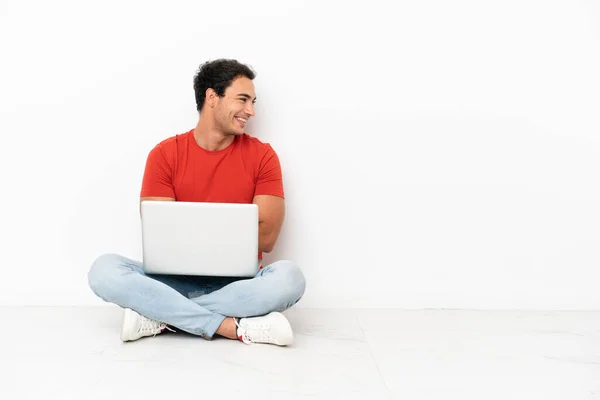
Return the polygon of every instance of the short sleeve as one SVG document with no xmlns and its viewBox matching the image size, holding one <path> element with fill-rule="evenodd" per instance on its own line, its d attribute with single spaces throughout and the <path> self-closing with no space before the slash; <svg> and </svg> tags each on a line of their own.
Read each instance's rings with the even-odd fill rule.
<svg viewBox="0 0 600 400">
<path fill-rule="evenodd" d="M 148 155 L 144 172 L 140 197 L 165 197 L 176 198 L 173 184 L 173 169 L 169 164 L 161 147 L 157 144 Z"/>
<path fill-rule="evenodd" d="M 261 195 L 270 195 L 284 198 L 284 192 L 282 174 L 279 158 L 270 145 L 267 145 L 267 151 L 262 159 L 260 163 L 254 196 Z"/>
</svg>

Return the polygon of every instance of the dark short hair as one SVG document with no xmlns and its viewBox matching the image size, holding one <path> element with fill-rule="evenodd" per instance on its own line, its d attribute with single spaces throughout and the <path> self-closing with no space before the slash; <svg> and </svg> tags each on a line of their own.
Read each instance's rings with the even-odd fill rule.
<svg viewBox="0 0 600 400">
<path fill-rule="evenodd" d="M 200 66 L 194 78 L 194 87 L 197 111 L 201 111 L 205 102 L 206 92 L 207 88 L 212 88 L 222 98 L 226 90 L 237 77 L 244 77 L 253 80 L 257 74 L 248 66 L 232 59 L 219 59 L 206 62 Z"/>
</svg>

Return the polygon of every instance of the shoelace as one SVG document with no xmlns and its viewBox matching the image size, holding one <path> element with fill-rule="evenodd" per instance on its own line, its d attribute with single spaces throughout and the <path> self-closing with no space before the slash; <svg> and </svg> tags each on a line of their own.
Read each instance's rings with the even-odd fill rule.
<svg viewBox="0 0 600 400">
<path fill-rule="evenodd" d="M 170 331 L 175 332 L 174 330 L 170 328 L 164 323 L 155 321 L 145 317 L 141 315 L 140 333 L 154 333 L 154 337 L 163 330 L 166 329 Z"/>
<path fill-rule="evenodd" d="M 269 333 L 270 324 L 251 324 L 241 327 L 234 317 L 234 321 L 241 332 L 242 335 L 238 334 L 240 338 L 244 343 L 249 344 L 256 342 L 267 342 L 269 343 L 274 341 L 273 337 Z"/>
</svg>

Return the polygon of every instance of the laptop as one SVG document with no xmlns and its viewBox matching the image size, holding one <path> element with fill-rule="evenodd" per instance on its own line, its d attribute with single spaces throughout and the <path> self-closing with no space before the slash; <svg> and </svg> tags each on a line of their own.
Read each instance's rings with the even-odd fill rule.
<svg viewBox="0 0 600 400">
<path fill-rule="evenodd" d="M 210 276 L 239 277 L 253 277 L 259 272 L 258 247 L 258 206 L 254 204 L 241 204 L 169 201 L 142 201 L 141 208 L 143 260 L 143 269 L 145 273 L 156 274 Z"/>
</svg>

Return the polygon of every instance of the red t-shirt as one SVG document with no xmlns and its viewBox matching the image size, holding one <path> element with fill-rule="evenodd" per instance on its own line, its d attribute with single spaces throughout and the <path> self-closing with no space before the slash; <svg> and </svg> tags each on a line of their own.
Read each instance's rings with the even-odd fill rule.
<svg viewBox="0 0 600 400">
<path fill-rule="evenodd" d="M 227 148 L 217 151 L 206 151 L 196 143 L 192 130 L 166 139 L 153 148 L 148 155 L 141 188 L 141 197 L 171 197 L 177 201 L 194 202 L 252 203 L 255 195 L 270 195 L 284 197 L 281 167 L 278 157 L 270 145 L 246 134 L 236 136 L 233 142 Z M 259 260 L 263 255 L 259 253 Z"/>
</svg>

